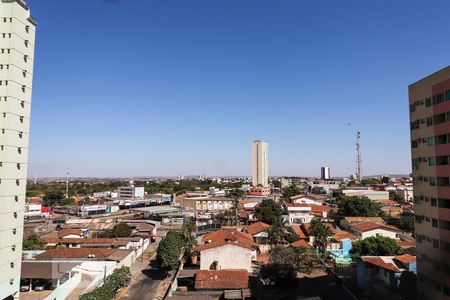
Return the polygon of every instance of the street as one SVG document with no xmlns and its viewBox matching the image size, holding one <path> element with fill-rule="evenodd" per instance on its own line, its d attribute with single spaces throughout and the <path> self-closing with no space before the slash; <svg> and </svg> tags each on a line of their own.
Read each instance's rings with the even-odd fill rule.
<svg viewBox="0 0 450 300">
<path fill-rule="evenodd" d="M 130 268 L 132 276 L 132 282 L 131 284 L 118 299 L 124 300 L 143 299 L 162 299 L 166 289 L 162 287 L 163 280 L 166 279 L 166 274 L 157 268 L 156 254 L 156 250 L 159 244 L 160 237 L 156 242 L 150 245 L 144 253 L 143 257 L 144 257 L 143 261 L 139 258 Z"/>
</svg>

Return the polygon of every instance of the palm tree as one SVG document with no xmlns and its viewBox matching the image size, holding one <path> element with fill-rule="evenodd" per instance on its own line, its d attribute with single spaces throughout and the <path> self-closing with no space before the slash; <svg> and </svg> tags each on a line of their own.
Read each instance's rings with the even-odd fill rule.
<svg viewBox="0 0 450 300">
<path fill-rule="evenodd" d="M 239 202 L 244 194 L 244 191 L 240 189 L 234 189 L 230 191 L 229 191 L 227 195 L 227 197 L 233 199 L 234 204 L 235 220 L 235 225 L 238 226 L 239 226 Z"/>
<path fill-rule="evenodd" d="M 285 237 L 288 232 L 288 226 L 287 222 L 284 218 L 280 217 L 277 217 L 273 222 L 271 226 L 268 231 L 268 235 L 269 243 L 272 245 L 277 245 L 281 244 L 285 241 Z"/>
<path fill-rule="evenodd" d="M 314 246 L 324 255 L 326 252 L 329 238 L 333 235 L 333 234 L 332 230 L 319 220 L 313 219 L 311 223 L 311 231 L 314 237 Z"/>
<path fill-rule="evenodd" d="M 184 225 L 182 229 L 183 235 L 185 239 L 185 256 L 189 259 L 192 254 L 193 250 L 197 243 L 196 238 L 197 227 L 194 219 L 189 219 L 189 221 L 185 224 Z"/>
</svg>

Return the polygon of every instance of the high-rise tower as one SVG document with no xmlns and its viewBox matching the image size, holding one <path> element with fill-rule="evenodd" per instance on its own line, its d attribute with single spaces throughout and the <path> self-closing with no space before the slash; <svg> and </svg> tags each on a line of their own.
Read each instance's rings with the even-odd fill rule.
<svg viewBox="0 0 450 300">
<path fill-rule="evenodd" d="M 252 167 L 253 171 L 252 172 L 252 183 L 254 187 L 259 185 L 264 187 L 268 187 L 268 144 L 260 140 L 254 140 L 253 143 L 252 162 L 253 160 Z"/>
<path fill-rule="evenodd" d="M 414 199 L 415 229 L 417 260 L 418 287 L 419 299 L 450 299 L 450 161 L 450 67 L 445 68 L 414 83 L 409 86 L 409 92 L 412 168 L 412 172 L 414 180 Z"/>
<path fill-rule="evenodd" d="M 1 0 L 0 5 L 0 138 L 0 299 L 14 295 L 19 291 L 21 264 L 24 211 L 26 187 L 31 98 L 36 24 L 25 1 L 21 0 Z"/>
</svg>

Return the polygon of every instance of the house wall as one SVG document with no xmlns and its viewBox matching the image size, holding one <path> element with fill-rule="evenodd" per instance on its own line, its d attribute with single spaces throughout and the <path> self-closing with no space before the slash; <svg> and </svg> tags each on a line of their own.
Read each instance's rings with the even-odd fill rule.
<svg viewBox="0 0 450 300">
<path fill-rule="evenodd" d="M 224 245 L 224 246 L 212 248 L 207 250 L 201 251 L 200 258 L 200 270 L 209 270 L 211 265 L 217 260 L 217 270 L 226 269 L 245 269 L 251 272 L 252 250 L 232 245 Z"/>
<path fill-rule="evenodd" d="M 390 237 L 388 238 L 398 239 L 398 233 L 395 232 L 382 229 L 374 229 L 374 230 L 363 232 L 360 235 L 362 239 L 369 237 L 375 236 L 380 235 L 378 236 Z"/>
</svg>

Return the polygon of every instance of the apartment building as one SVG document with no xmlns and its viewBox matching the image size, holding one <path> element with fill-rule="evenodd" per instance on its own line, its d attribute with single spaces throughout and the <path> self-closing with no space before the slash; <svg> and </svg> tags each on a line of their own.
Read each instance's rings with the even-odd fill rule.
<svg viewBox="0 0 450 300">
<path fill-rule="evenodd" d="M 268 173 L 269 175 L 268 166 L 268 144 L 260 140 L 256 140 L 253 142 L 252 153 L 252 182 L 253 186 L 257 186 L 268 187 Z"/>
<path fill-rule="evenodd" d="M 411 135 L 412 170 L 414 182 L 415 222 L 415 229 L 417 245 L 417 252 L 418 290 L 420 299 L 450 299 L 450 146 L 450 66 L 449 66 L 414 83 L 409 86 L 410 125 Z"/>
<path fill-rule="evenodd" d="M 0 5 L 0 125 L 1 132 L 0 137 L 0 298 L 16 296 L 19 290 L 20 280 L 23 230 L 27 169 L 31 97 L 36 23 L 30 14 L 30 10 L 24 1 L 14 0 L 1 0 Z"/>
</svg>

